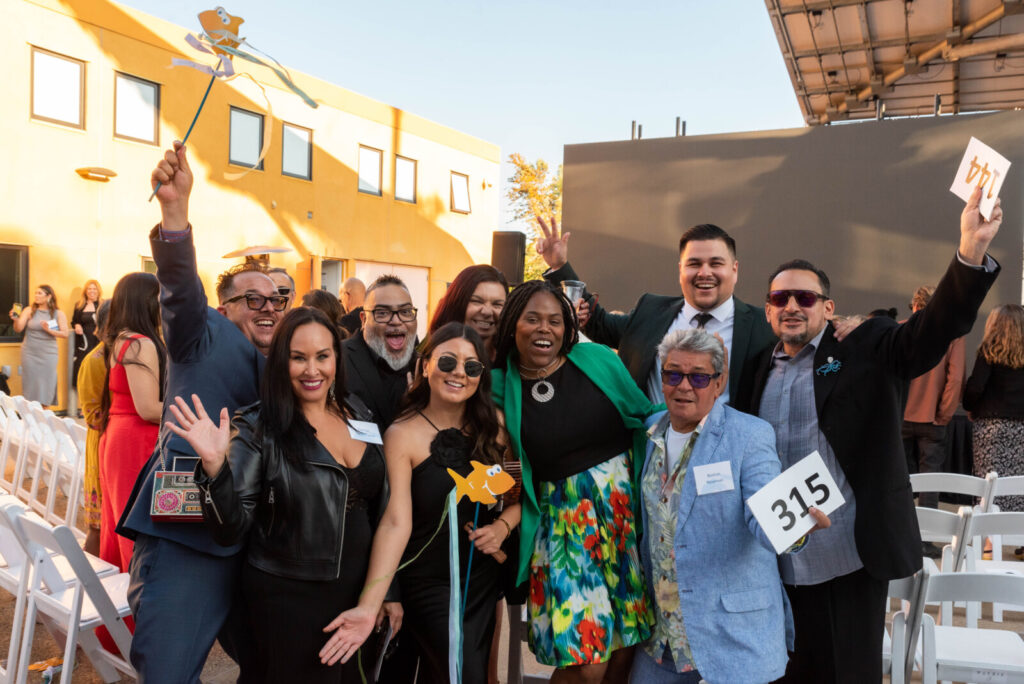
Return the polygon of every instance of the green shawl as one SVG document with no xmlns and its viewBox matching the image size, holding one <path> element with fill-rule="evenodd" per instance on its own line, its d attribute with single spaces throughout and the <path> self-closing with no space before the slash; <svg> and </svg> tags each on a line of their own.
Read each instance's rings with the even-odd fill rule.
<svg viewBox="0 0 1024 684">
<path fill-rule="evenodd" d="M 618 411 L 627 429 L 632 430 L 633 440 L 631 463 L 634 485 L 634 516 L 639 514 L 639 482 L 642 471 L 647 437 L 644 421 L 654 408 L 646 396 L 641 392 L 616 354 L 606 346 L 593 343 L 577 343 L 568 354 L 567 359 L 581 370 L 611 401 Z M 505 369 L 492 369 L 492 394 L 497 407 L 504 410 L 506 425 L 515 455 L 521 461 L 523 497 L 519 563 L 517 584 L 526 580 L 539 520 L 539 507 L 533 485 L 532 470 L 529 459 L 523 451 L 521 435 L 522 419 L 522 386 L 517 366 L 509 356 Z"/>
</svg>

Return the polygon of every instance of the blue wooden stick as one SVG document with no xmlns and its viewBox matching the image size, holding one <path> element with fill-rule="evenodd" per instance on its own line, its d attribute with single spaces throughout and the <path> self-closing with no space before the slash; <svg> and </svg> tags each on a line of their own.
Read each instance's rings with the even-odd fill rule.
<svg viewBox="0 0 1024 684">
<path fill-rule="evenodd" d="M 213 74 L 193 119 L 182 141 L 183 146 L 187 141 L 193 129 L 204 106 L 213 84 L 217 77 L 216 74 Z M 161 182 L 158 182 L 151 195 L 148 201 L 151 201 L 161 186 Z"/>
<path fill-rule="evenodd" d="M 461 615 L 464 621 L 466 604 L 468 594 L 468 587 L 470 578 L 473 556 L 475 549 L 475 544 L 471 544 L 470 548 L 470 552 L 467 564 L 467 574 L 463 591 L 462 602 Z M 475 508 L 473 525 L 473 529 L 476 530 L 480 505 L 478 501 Z"/>
</svg>

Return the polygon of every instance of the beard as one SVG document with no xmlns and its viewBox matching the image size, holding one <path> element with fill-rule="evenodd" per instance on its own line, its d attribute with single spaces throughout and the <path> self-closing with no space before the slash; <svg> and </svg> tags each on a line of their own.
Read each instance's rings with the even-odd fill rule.
<svg viewBox="0 0 1024 684">
<path fill-rule="evenodd" d="M 405 345 L 397 354 L 388 347 L 385 340 L 369 327 L 364 327 L 363 332 L 365 341 L 372 351 L 385 361 L 392 370 L 398 371 L 406 367 L 411 360 L 415 349 L 415 336 L 407 333 Z"/>
</svg>

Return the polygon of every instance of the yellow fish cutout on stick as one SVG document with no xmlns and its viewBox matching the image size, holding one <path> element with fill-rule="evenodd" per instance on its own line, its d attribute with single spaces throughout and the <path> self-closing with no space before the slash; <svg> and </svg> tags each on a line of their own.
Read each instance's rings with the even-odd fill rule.
<svg viewBox="0 0 1024 684">
<path fill-rule="evenodd" d="M 515 484 L 514 478 L 497 464 L 486 465 L 476 461 L 470 461 L 473 469 L 468 477 L 463 477 L 449 467 L 447 471 L 454 481 L 456 488 L 456 502 L 460 501 L 463 496 L 468 496 L 471 502 L 489 505 L 497 503 L 497 497 L 509 491 Z"/>
</svg>

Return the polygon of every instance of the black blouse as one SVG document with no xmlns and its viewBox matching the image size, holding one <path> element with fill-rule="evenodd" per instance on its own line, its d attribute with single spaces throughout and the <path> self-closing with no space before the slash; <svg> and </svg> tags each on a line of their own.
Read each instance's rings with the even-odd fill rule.
<svg viewBox="0 0 1024 684">
<path fill-rule="evenodd" d="M 979 354 L 965 388 L 963 399 L 963 407 L 971 413 L 973 419 L 985 418 L 1024 419 L 1024 368 L 1014 369 L 999 364 L 991 365 Z"/>
<path fill-rule="evenodd" d="M 587 470 L 628 450 L 632 444 L 631 435 L 614 405 L 596 385 L 570 361 L 546 379 L 554 387 L 554 396 L 547 402 L 537 401 L 532 395 L 532 390 L 541 380 L 522 379 L 522 427 L 521 438 L 524 451 L 532 466 L 534 480 L 553 482 Z"/>
</svg>

